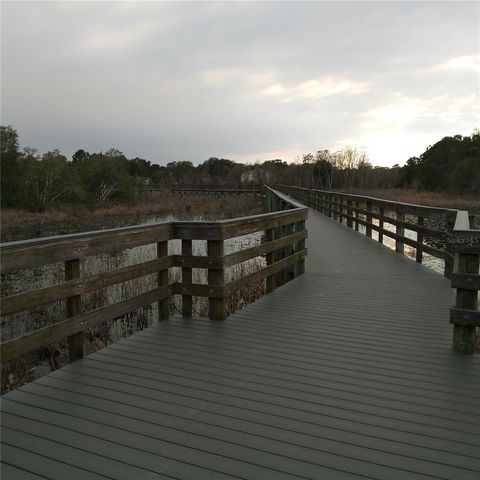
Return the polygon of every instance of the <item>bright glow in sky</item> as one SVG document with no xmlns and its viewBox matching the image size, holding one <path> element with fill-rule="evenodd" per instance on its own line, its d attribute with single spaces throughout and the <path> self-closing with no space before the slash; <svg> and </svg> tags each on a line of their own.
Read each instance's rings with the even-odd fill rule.
<svg viewBox="0 0 480 480">
<path fill-rule="evenodd" d="M 138 156 L 160 164 L 183 159 L 198 163 L 214 156 L 249 162 L 278 158 L 291 161 L 306 153 L 324 149 L 337 150 L 348 144 L 367 150 L 373 165 L 401 164 L 445 136 L 457 134 L 470 135 L 480 124 L 480 4 L 476 2 L 233 2 L 2 2 L 2 45 L 1 124 L 14 126 L 19 133 L 21 146 L 37 147 L 41 152 L 56 148 L 70 155 L 79 148 L 92 152 L 115 147 L 130 157 Z"/>
</svg>

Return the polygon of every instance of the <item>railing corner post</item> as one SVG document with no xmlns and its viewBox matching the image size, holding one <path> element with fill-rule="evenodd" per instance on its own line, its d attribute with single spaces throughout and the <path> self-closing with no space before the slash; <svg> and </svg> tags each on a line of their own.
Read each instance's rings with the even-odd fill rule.
<svg viewBox="0 0 480 480">
<path fill-rule="evenodd" d="M 300 259 L 295 265 L 294 270 L 294 276 L 296 277 L 304 273 L 305 273 L 305 258 Z M 298 232 L 305 231 L 306 227 L 306 220 L 302 220 L 297 222 L 294 229 Z M 296 251 L 302 251 L 305 247 L 305 238 L 296 243 Z"/>
<path fill-rule="evenodd" d="M 366 204 L 366 208 L 367 212 L 366 217 L 366 236 L 371 238 L 372 236 L 372 225 L 373 221 L 372 212 L 373 205 L 371 201 L 367 201 Z"/>
<path fill-rule="evenodd" d="M 398 211 L 396 211 L 396 220 L 402 224 L 396 224 L 396 232 L 397 238 L 395 241 L 395 250 L 397 253 L 404 254 L 404 242 L 400 239 L 397 237 L 401 237 L 401 238 L 405 237 L 405 228 L 403 224 L 405 223 L 405 216 L 404 212 Z"/>
<path fill-rule="evenodd" d="M 182 295 L 182 316 L 188 318 L 192 316 L 192 295 Z M 192 239 L 182 239 L 182 256 L 192 256 Z M 182 267 L 182 284 L 192 284 L 192 268 Z"/>
<path fill-rule="evenodd" d="M 454 253 L 452 245 L 447 241 L 446 250 L 446 254 L 444 272 L 444 276 L 451 280 L 452 276 L 454 265 Z M 453 233 L 456 218 L 456 214 L 452 212 L 447 212 L 445 219 L 446 223 L 446 234 L 447 240 Z"/>
<path fill-rule="evenodd" d="M 166 298 L 162 298 L 158 300 L 158 321 L 162 321 L 168 319 L 169 315 L 170 305 L 170 293 Z M 169 282 L 169 275 L 168 268 L 158 271 L 158 287 L 168 286 Z M 168 241 L 157 242 L 157 258 L 163 258 L 168 256 Z"/>
<path fill-rule="evenodd" d="M 347 225 L 349 228 L 353 228 L 353 208 L 352 210 L 353 203 L 351 199 L 347 199 Z"/>
<path fill-rule="evenodd" d="M 416 258 L 416 262 L 418 263 L 422 263 L 423 257 L 423 251 L 422 247 L 424 239 L 424 236 L 422 231 L 421 230 L 417 230 L 417 239 Z M 424 218 L 420 216 L 417 216 L 417 226 L 421 228 L 424 226 Z"/>
<path fill-rule="evenodd" d="M 226 312 L 226 297 L 209 297 L 209 314 L 210 320 L 220 321 L 225 319 L 227 315 Z M 209 256 L 224 257 L 224 241 L 223 240 L 207 240 L 207 255 Z M 212 269 L 208 268 L 208 281 L 209 285 L 220 287 L 224 287 L 224 269 Z"/>
<path fill-rule="evenodd" d="M 451 311 L 451 321 L 454 325 L 452 345 L 454 351 L 459 353 L 470 354 L 474 353 L 476 345 L 476 330 L 480 323 L 480 315 L 478 309 L 478 288 L 475 288 L 474 283 L 468 281 L 468 278 L 472 279 L 479 276 L 480 258 L 480 252 L 471 252 L 465 253 L 461 251 L 454 251 L 454 269 L 452 277 L 452 286 L 456 287 L 456 293 L 455 306 Z"/>
</svg>

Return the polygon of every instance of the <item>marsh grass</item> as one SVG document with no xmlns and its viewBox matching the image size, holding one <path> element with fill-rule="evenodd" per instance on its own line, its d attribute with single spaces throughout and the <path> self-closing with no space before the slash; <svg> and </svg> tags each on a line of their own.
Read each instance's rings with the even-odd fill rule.
<svg viewBox="0 0 480 480">
<path fill-rule="evenodd" d="M 456 195 L 444 192 L 437 192 L 419 191 L 412 189 L 392 189 L 364 190 L 352 189 L 345 193 L 357 194 L 405 203 L 443 208 L 447 208 L 463 210 L 468 210 L 471 214 L 480 215 L 480 198 L 476 195 Z"/>
<path fill-rule="evenodd" d="M 113 203 L 93 211 L 77 206 L 65 206 L 53 208 L 45 212 L 31 212 L 20 209 L 2 209 L 0 217 L 1 225 L 1 241 L 4 242 L 55 235 L 59 235 L 142 224 L 157 220 L 161 217 L 174 216 L 177 220 L 186 219 L 190 220 L 194 216 L 199 215 L 206 219 L 217 220 L 246 215 L 262 213 L 263 207 L 261 199 L 248 196 L 225 196 L 220 198 L 210 195 L 189 197 L 167 192 L 156 192 L 139 198 L 135 203 Z"/>
</svg>

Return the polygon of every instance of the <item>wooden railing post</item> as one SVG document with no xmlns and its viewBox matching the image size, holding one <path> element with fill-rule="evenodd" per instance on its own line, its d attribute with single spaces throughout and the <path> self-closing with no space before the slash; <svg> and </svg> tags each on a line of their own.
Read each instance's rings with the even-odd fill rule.
<svg viewBox="0 0 480 480">
<path fill-rule="evenodd" d="M 294 272 L 294 276 L 296 277 L 304 273 L 305 273 L 305 259 L 301 260 L 295 264 Z M 303 221 L 296 222 L 295 227 L 296 232 L 304 231 L 306 225 L 305 220 L 301 220 Z M 305 247 L 305 239 L 303 239 L 298 242 L 297 242 L 295 250 L 298 252 L 304 249 Z"/>
<path fill-rule="evenodd" d="M 453 271 L 453 261 L 454 263 L 453 254 L 453 249 L 451 245 L 447 242 L 446 249 L 447 257 L 446 255 L 444 270 L 444 276 L 450 279 L 452 275 Z M 456 214 L 448 211 L 445 217 L 446 227 L 446 235 L 447 237 L 453 233 L 456 218 Z"/>
<path fill-rule="evenodd" d="M 163 321 L 169 317 L 170 303 L 169 305 L 170 299 L 169 298 L 165 298 L 158 301 L 158 321 Z M 160 242 L 157 242 L 157 258 L 163 258 L 168 256 L 168 241 L 164 241 Z M 165 286 L 169 284 L 169 274 L 168 268 L 158 272 L 158 286 L 160 287 Z"/>
<path fill-rule="evenodd" d="M 360 214 L 358 211 L 358 208 L 360 208 L 360 204 L 359 201 L 354 201 L 353 204 L 354 204 L 355 214 L 354 213 L 355 217 L 354 227 L 356 231 L 359 231 L 359 221 L 358 221 Z"/>
<path fill-rule="evenodd" d="M 380 217 L 379 223 L 379 227 L 380 229 L 378 233 L 378 242 L 383 244 L 383 236 L 384 220 L 381 218 Z M 383 207 L 380 207 L 379 210 L 379 215 L 383 217 L 385 212 Z"/>
<path fill-rule="evenodd" d="M 276 274 L 275 283 L 275 287 L 277 288 L 285 283 L 285 271 L 283 270 Z M 275 236 L 277 240 L 285 236 L 285 226 L 280 226 L 276 228 Z M 275 256 L 275 261 L 279 261 L 285 258 L 285 248 L 283 247 L 276 251 Z"/>
<path fill-rule="evenodd" d="M 395 244 L 395 249 L 397 253 L 405 254 L 404 253 L 404 244 L 402 240 L 398 239 L 396 239 Z M 396 235 L 403 237 L 405 234 L 405 229 L 403 225 L 396 225 Z M 404 212 L 396 211 L 396 219 L 402 222 L 406 221 L 405 220 L 405 216 Z"/>
<path fill-rule="evenodd" d="M 192 295 L 182 295 L 182 315 L 187 318 L 192 316 Z M 188 256 L 192 256 L 192 240 L 188 239 L 182 239 L 182 255 Z M 187 284 L 192 284 L 192 268 L 182 267 L 182 283 Z"/>
<path fill-rule="evenodd" d="M 367 223 L 366 228 L 366 236 L 371 238 L 372 236 L 372 220 L 373 222 L 372 215 L 372 202 L 367 200 L 366 205 L 366 211 L 367 209 L 366 220 Z"/>
<path fill-rule="evenodd" d="M 353 215 L 352 204 L 352 200 L 348 199 L 347 202 L 347 226 L 351 228 L 353 228 L 353 218 L 352 220 Z"/>
<path fill-rule="evenodd" d="M 418 263 L 422 263 L 423 251 L 422 247 L 424 239 L 424 236 L 422 232 L 418 231 L 417 232 L 417 237 L 416 258 L 416 262 Z M 424 226 L 424 218 L 418 215 L 417 220 L 417 224 L 420 228 Z"/>
<path fill-rule="evenodd" d="M 332 196 L 332 203 L 334 204 L 332 208 L 333 208 L 333 216 L 334 220 L 339 221 L 339 204 L 338 206 L 339 200 L 337 196 Z"/>
<path fill-rule="evenodd" d="M 226 300 L 224 296 L 220 298 L 209 298 L 209 315 L 211 320 L 224 320 L 226 317 Z M 209 256 L 224 257 L 224 240 L 207 240 L 207 255 Z M 208 268 L 208 281 L 209 285 L 220 286 L 224 286 L 224 273 L 223 269 L 214 269 Z"/>
<path fill-rule="evenodd" d="M 478 294 L 480 255 L 479 253 L 464 253 L 456 251 L 455 253 L 454 270 L 455 274 L 464 275 L 466 282 L 470 277 L 471 281 L 471 287 L 462 281 L 463 288 L 457 285 L 455 307 L 458 309 L 471 311 L 463 315 L 457 315 L 458 311 L 452 309 L 451 320 L 454 324 L 453 341 L 453 350 L 456 352 L 469 354 L 474 353 L 476 341 L 476 328 L 480 325 L 480 321 L 478 309 Z M 471 317 L 471 320 L 460 320 L 459 317 Z M 455 275 L 453 277 L 455 281 Z"/>
<path fill-rule="evenodd" d="M 269 275 L 266 280 L 266 292 L 271 293 L 275 288 L 275 275 Z M 271 228 L 266 230 L 266 242 L 270 242 L 275 240 L 275 228 Z M 275 256 L 275 251 L 270 251 L 266 256 L 267 267 L 271 265 L 275 262 L 276 254 Z"/>
<path fill-rule="evenodd" d="M 296 276 L 295 273 L 295 269 L 293 264 L 290 268 L 289 266 L 285 271 L 285 275 L 284 276 L 285 282 L 287 282 L 291 280 Z M 290 235 L 294 233 L 295 226 L 296 225 L 292 223 L 285 226 L 285 230 L 284 231 L 286 236 Z M 285 247 L 284 248 L 284 257 L 286 257 L 291 256 L 294 252 L 294 248 L 293 244 Z"/>
<path fill-rule="evenodd" d="M 83 358 L 84 354 L 85 333 L 82 331 L 69 336 L 68 339 L 68 359 L 70 363 Z M 76 295 L 66 298 L 66 317 L 69 318 L 81 314 L 81 295 Z M 65 277 L 66 281 L 80 278 L 80 259 L 74 259 L 65 262 Z"/>
</svg>

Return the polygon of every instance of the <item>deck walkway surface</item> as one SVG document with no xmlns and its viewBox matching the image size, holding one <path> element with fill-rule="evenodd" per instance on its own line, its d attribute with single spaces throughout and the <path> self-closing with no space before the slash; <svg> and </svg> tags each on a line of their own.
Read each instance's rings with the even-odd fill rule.
<svg viewBox="0 0 480 480">
<path fill-rule="evenodd" d="M 173 318 L 46 376 L 2 397 L 2 479 L 194 479 L 389 479 L 480 479 L 480 355 L 464 356 L 451 352 L 451 329 L 448 318 L 451 295 L 450 283 L 438 274 L 317 213 L 310 210 L 307 273 L 275 291 L 221 323 Z"/>
</svg>

